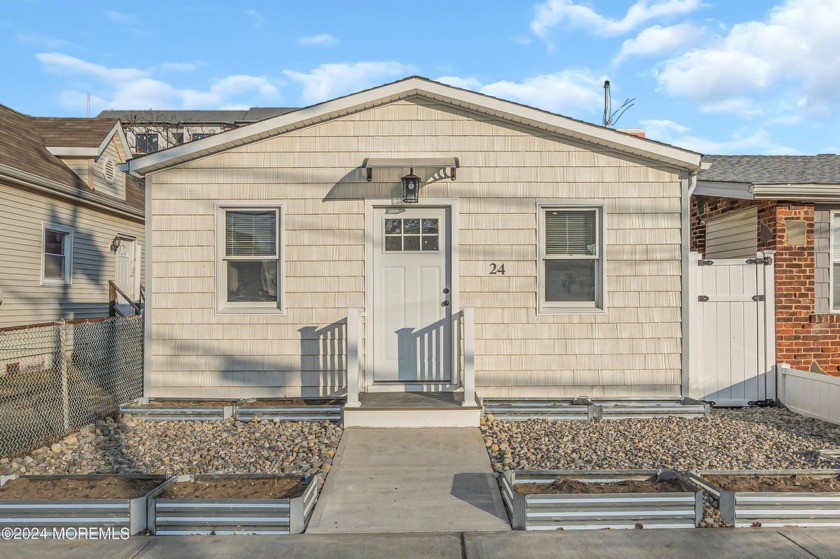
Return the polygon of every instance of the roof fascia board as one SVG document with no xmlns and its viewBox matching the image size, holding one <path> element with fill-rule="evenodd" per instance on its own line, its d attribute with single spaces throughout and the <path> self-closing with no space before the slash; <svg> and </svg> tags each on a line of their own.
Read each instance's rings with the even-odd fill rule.
<svg viewBox="0 0 840 559">
<path fill-rule="evenodd" d="M 97 157 L 101 153 L 98 148 L 83 147 L 47 147 L 46 149 L 53 155 L 60 157 Z"/>
<path fill-rule="evenodd" d="M 626 153 L 661 162 L 678 168 L 695 171 L 701 167 L 701 154 L 644 139 L 503 100 L 418 78 L 410 78 L 284 114 L 162 151 L 140 157 L 128 162 L 126 170 L 138 176 L 240 145 L 278 135 L 292 129 L 306 126 L 345 114 L 383 104 L 414 95 L 421 95 L 479 112 L 483 112 L 508 120 Z"/>
<path fill-rule="evenodd" d="M 742 183 L 698 180 L 693 194 L 698 195 L 749 200 L 754 199 L 750 183 Z"/>
<path fill-rule="evenodd" d="M 755 199 L 766 200 L 781 199 L 797 201 L 836 201 L 840 200 L 840 184 L 831 185 L 821 184 L 756 184 L 752 186 Z"/>
<path fill-rule="evenodd" d="M 144 221 L 144 212 L 128 205 L 117 201 L 107 203 L 93 197 L 90 193 L 73 188 L 40 176 L 25 172 L 6 165 L 0 164 L 0 176 L 15 184 L 61 198 L 74 203 L 81 204 L 137 221 Z"/>
<path fill-rule="evenodd" d="M 121 150 L 124 160 L 130 159 L 133 156 L 128 148 L 128 142 L 120 122 L 116 121 L 115 125 L 101 143 L 99 147 L 96 157 L 100 157 L 105 151 L 115 135 L 119 137 Z"/>
</svg>

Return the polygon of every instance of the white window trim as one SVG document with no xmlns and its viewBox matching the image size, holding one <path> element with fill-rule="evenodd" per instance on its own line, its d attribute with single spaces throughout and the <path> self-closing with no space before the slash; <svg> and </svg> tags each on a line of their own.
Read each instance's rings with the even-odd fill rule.
<svg viewBox="0 0 840 559">
<path fill-rule="evenodd" d="M 74 234 L 73 228 L 53 223 L 42 223 L 41 243 L 40 247 L 41 258 L 40 267 L 41 285 L 72 285 Z M 52 230 L 67 234 L 64 245 L 65 256 L 64 267 L 64 279 L 49 278 L 45 277 L 44 273 L 45 269 L 45 235 L 47 230 Z"/>
<path fill-rule="evenodd" d="M 536 257 L 537 279 L 537 314 L 541 315 L 562 314 L 605 314 L 607 309 L 606 276 L 606 245 L 605 241 L 606 224 L 605 211 L 603 203 L 571 203 L 537 202 L 537 244 Z M 596 283 L 595 287 L 596 299 L 593 305 L 573 303 L 551 302 L 545 302 L 545 275 L 543 263 L 546 257 L 545 252 L 545 218 L 546 210 L 563 210 L 596 211 L 596 241 L 598 249 L 597 265 L 598 269 L 595 276 Z"/>
<path fill-rule="evenodd" d="M 216 240 L 215 260 L 216 276 L 215 288 L 216 296 L 216 313 L 221 314 L 285 314 L 286 303 L 285 298 L 286 279 L 285 274 L 285 204 L 279 201 L 261 201 L 256 203 L 244 202 L 220 202 L 215 205 L 215 218 Z M 277 302 L 258 302 L 236 303 L 228 302 L 226 297 L 227 275 L 227 266 L 223 265 L 225 246 L 225 214 L 226 210 L 276 210 L 278 214 L 277 233 L 278 267 L 277 277 L 279 284 Z"/>
<path fill-rule="evenodd" d="M 834 279 L 835 249 L 834 245 L 835 231 L 835 217 L 840 215 L 840 210 L 834 210 L 830 212 L 829 233 L 828 246 L 829 244 L 829 283 L 828 287 L 829 295 L 829 314 L 840 314 L 840 307 L 835 308 L 834 291 Z M 838 257 L 835 262 L 840 263 L 840 257 Z"/>
</svg>

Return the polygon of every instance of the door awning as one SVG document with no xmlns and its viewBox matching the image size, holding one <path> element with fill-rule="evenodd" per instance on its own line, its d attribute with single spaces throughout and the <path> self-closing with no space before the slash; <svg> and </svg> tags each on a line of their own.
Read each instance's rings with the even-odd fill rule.
<svg viewBox="0 0 840 559">
<path fill-rule="evenodd" d="M 372 181 L 372 170 L 375 168 L 409 168 L 407 169 L 419 168 L 450 169 L 450 179 L 455 181 L 456 175 L 456 170 L 459 166 L 459 159 L 456 157 L 445 157 L 443 158 L 365 158 L 362 167 L 367 170 L 367 181 Z"/>
</svg>

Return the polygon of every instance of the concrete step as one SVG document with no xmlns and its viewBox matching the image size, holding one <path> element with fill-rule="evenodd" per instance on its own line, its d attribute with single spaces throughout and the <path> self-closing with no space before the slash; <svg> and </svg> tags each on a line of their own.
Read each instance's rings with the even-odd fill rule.
<svg viewBox="0 0 840 559">
<path fill-rule="evenodd" d="M 414 408 L 404 409 L 382 408 L 362 407 L 356 408 L 343 408 L 343 421 L 345 427 L 396 428 L 449 427 L 476 427 L 480 426 L 481 408 L 477 406 L 454 408 L 430 408 L 424 409 Z"/>
</svg>

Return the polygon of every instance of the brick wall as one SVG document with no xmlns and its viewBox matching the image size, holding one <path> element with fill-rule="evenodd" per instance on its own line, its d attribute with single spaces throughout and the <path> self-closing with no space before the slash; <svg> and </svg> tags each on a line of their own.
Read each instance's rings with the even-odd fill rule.
<svg viewBox="0 0 840 559">
<path fill-rule="evenodd" d="M 754 206 L 758 207 L 758 226 L 756 232 L 759 250 L 775 250 L 776 334 L 776 362 L 787 362 L 797 370 L 818 370 L 840 377 L 840 315 L 815 314 L 814 204 L 737 200 L 712 197 L 694 197 L 692 205 L 691 230 L 691 245 L 693 250 L 703 253 L 705 249 L 705 220 L 730 212 Z M 804 245 L 794 246 L 789 244 L 786 219 L 802 220 L 806 223 L 806 241 Z M 704 198 L 704 210 L 702 214 L 697 213 L 697 198 Z"/>
</svg>

